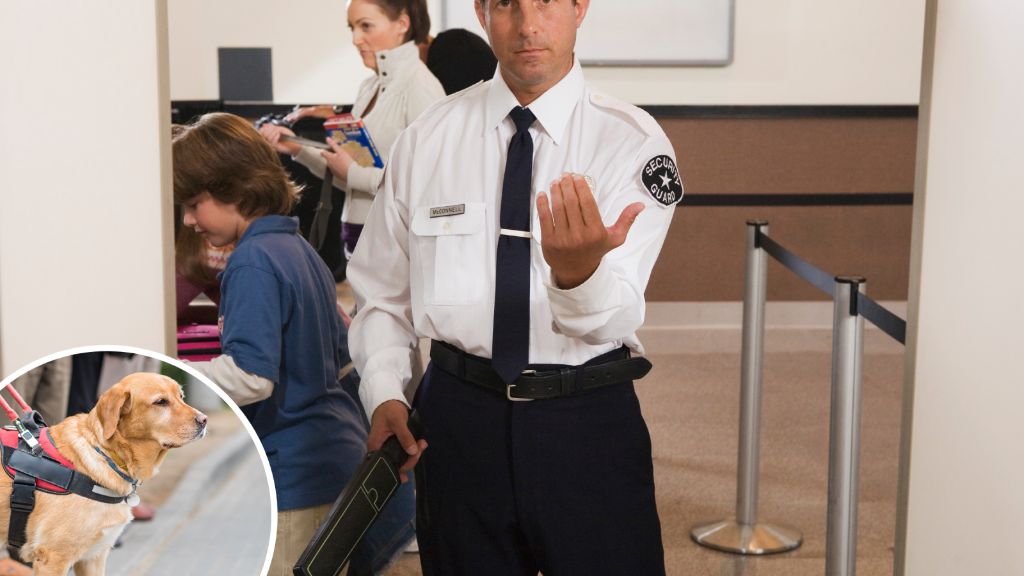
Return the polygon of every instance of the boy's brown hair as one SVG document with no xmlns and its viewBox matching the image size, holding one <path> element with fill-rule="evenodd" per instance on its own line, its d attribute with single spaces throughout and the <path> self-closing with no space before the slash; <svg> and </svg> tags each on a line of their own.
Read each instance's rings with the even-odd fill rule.
<svg viewBox="0 0 1024 576">
<path fill-rule="evenodd" d="M 290 213 L 301 190 L 289 177 L 282 165 L 275 150 L 264 140 L 251 123 L 235 115 L 224 113 L 208 113 L 175 134 L 172 147 L 174 198 L 176 204 L 185 204 L 205 192 L 222 204 L 234 204 L 240 215 L 246 218 L 254 218 L 267 215 L 286 215 Z"/>
</svg>

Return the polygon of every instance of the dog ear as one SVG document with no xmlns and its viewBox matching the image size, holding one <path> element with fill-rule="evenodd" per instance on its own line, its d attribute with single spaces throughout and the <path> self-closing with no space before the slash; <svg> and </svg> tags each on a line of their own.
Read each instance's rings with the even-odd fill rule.
<svg viewBox="0 0 1024 576">
<path fill-rule="evenodd" d="M 103 433 L 104 439 L 108 439 L 112 437 L 117 428 L 121 415 L 129 411 L 131 407 L 131 395 L 129 390 L 123 390 L 119 391 L 111 391 L 101 396 L 95 408 L 97 416 L 101 424 Z"/>
</svg>

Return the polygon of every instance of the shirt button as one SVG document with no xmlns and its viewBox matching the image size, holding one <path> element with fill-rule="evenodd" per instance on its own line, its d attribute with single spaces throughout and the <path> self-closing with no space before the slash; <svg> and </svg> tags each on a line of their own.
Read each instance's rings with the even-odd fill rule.
<svg viewBox="0 0 1024 576">
<path fill-rule="evenodd" d="M 446 232 L 448 232 L 450 229 L 450 224 L 449 222 L 445 222 L 444 224 L 443 222 L 442 229 Z"/>
<path fill-rule="evenodd" d="M 380 57 L 382 60 L 386 59 L 386 55 L 385 54 L 381 54 Z"/>
<path fill-rule="evenodd" d="M 388 77 L 388 73 L 385 71 L 386 72 L 382 72 L 382 75 L 386 77 L 387 75 Z"/>
</svg>

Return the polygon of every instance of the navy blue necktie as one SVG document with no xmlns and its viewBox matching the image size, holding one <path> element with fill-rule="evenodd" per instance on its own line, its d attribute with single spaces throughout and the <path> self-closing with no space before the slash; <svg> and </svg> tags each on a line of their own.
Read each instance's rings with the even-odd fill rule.
<svg viewBox="0 0 1024 576">
<path fill-rule="evenodd" d="M 496 263 L 496 277 L 492 347 L 492 366 L 506 384 L 513 382 L 528 364 L 530 299 L 530 256 L 531 252 L 530 217 L 533 152 L 533 142 L 528 130 L 536 116 L 526 108 L 516 107 L 509 114 L 515 124 L 517 131 L 509 143 L 502 192 L 500 218 L 501 233 L 498 239 Z"/>
</svg>

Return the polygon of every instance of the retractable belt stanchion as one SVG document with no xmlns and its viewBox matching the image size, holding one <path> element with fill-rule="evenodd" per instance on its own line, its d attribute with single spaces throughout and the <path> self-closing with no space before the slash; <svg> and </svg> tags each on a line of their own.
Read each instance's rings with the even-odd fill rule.
<svg viewBox="0 0 1024 576">
<path fill-rule="evenodd" d="M 855 576 L 856 554 L 860 408 L 864 318 L 901 343 L 905 342 L 906 322 L 863 294 L 865 278 L 850 276 L 834 277 L 792 253 L 769 236 L 767 221 L 748 221 L 746 286 L 744 304 L 741 397 L 736 519 L 696 526 L 690 536 L 699 544 L 722 551 L 753 555 L 787 551 L 797 548 L 803 542 L 800 532 L 790 528 L 757 522 L 757 509 L 759 462 L 759 440 L 766 275 L 766 262 L 769 255 L 802 279 L 834 299 L 834 309 L 826 555 L 826 576 Z"/>
<path fill-rule="evenodd" d="M 744 554 L 757 555 L 789 551 L 798 547 L 802 541 L 802 534 L 793 528 L 757 522 L 759 459 L 759 447 L 765 302 L 767 278 L 767 256 L 759 242 L 760 235 L 767 233 L 769 223 L 762 221 L 747 221 L 746 268 L 742 344 L 740 429 L 737 483 L 737 501 L 736 518 L 697 526 L 691 530 L 691 536 L 698 544 L 722 551 Z"/>
<path fill-rule="evenodd" d="M 856 559 L 859 443 L 859 430 L 861 395 L 861 372 L 864 322 L 857 309 L 858 295 L 866 285 L 863 277 L 836 277 L 834 300 L 833 355 L 829 463 L 828 503 L 826 549 L 826 576 L 855 576 Z"/>
</svg>

